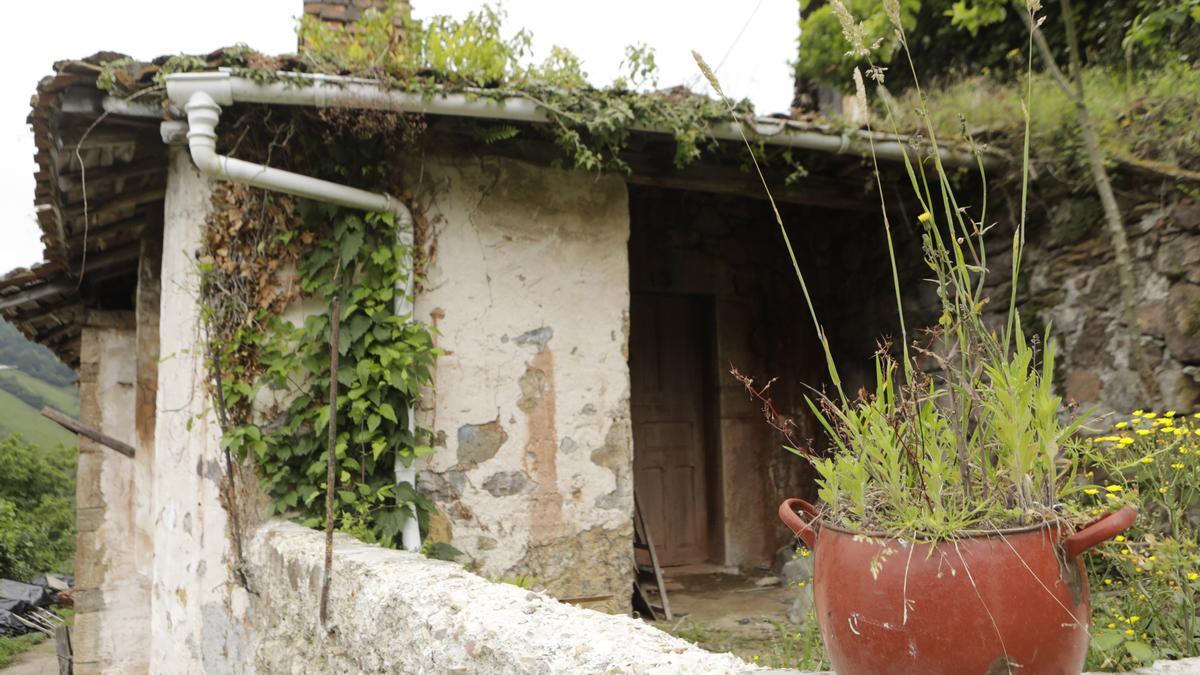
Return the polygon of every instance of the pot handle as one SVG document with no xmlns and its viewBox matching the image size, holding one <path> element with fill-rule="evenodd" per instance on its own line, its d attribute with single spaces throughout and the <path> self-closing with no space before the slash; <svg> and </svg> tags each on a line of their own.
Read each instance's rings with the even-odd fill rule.
<svg viewBox="0 0 1200 675">
<path fill-rule="evenodd" d="M 1064 548 L 1068 559 L 1074 558 L 1091 548 L 1127 530 L 1135 521 L 1137 513 L 1132 507 L 1126 506 L 1114 512 L 1105 515 L 1093 521 L 1065 539 Z"/>
<path fill-rule="evenodd" d="M 813 549 L 816 542 L 816 529 L 812 526 L 820 520 L 820 514 L 816 507 L 802 499 L 792 498 L 784 501 L 779 508 L 779 515 L 782 521 L 801 539 L 808 548 Z M 811 517 L 807 522 L 796 513 L 797 508 Z"/>
</svg>

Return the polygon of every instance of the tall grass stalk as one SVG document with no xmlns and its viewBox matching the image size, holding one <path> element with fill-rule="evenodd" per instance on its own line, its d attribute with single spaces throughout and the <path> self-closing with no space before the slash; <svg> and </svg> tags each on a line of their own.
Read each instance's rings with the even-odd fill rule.
<svg viewBox="0 0 1200 675">
<path fill-rule="evenodd" d="M 1012 284 L 1006 321 L 999 336 L 984 318 L 987 259 L 984 237 L 987 232 L 986 189 L 988 178 L 981 158 L 977 164 L 985 196 L 976 221 L 958 197 L 941 155 L 942 147 L 908 48 L 897 0 L 884 0 L 884 6 L 914 77 L 918 115 L 926 141 L 924 150 L 904 154 L 902 166 L 921 210 L 922 248 L 941 302 L 941 317 L 924 342 L 913 342 L 906 321 L 897 255 L 880 166 L 868 121 L 868 148 L 876 180 L 902 342 L 897 356 L 883 349 L 876 357 L 874 393 L 848 399 L 786 227 L 746 135 L 741 135 L 766 193 L 824 353 L 836 399 L 820 393 L 808 399 L 809 407 L 830 437 L 832 450 L 792 449 L 812 462 L 818 473 L 819 494 L 829 521 L 864 530 L 944 538 L 970 530 L 985 530 L 1057 519 L 1058 497 L 1065 488 L 1057 463 L 1062 445 L 1078 425 L 1060 423 L 1061 399 L 1052 392 L 1054 350 L 1047 338 L 1026 340 L 1017 306 L 1016 287 L 1025 240 L 1031 119 L 1032 69 L 1026 70 L 1021 209 L 1012 236 Z M 881 85 L 885 70 L 873 64 L 865 30 L 840 0 L 830 0 L 854 55 L 867 61 L 866 77 L 856 68 L 852 77 L 860 105 L 867 107 L 867 79 Z M 709 67 L 694 53 L 698 65 L 737 122 L 738 115 Z M 907 144 L 888 96 L 879 99 L 896 140 Z M 917 368 L 914 352 L 930 359 L 941 371 L 935 375 Z M 1039 2 L 1027 0 L 1026 9 L 1035 23 Z M 979 157 L 979 150 L 969 136 L 965 140 Z"/>
</svg>

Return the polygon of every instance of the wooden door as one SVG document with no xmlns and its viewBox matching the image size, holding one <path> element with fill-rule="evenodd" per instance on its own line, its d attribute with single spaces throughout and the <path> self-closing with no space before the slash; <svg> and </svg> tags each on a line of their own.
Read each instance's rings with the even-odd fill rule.
<svg viewBox="0 0 1200 675">
<path fill-rule="evenodd" d="M 631 338 L 630 359 L 635 482 L 636 494 L 662 566 L 669 566 L 703 562 L 708 558 L 708 499 L 706 494 L 705 373 L 709 329 L 709 306 L 704 297 L 660 294 L 634 294 L 631 300 Z"/>
</svg>

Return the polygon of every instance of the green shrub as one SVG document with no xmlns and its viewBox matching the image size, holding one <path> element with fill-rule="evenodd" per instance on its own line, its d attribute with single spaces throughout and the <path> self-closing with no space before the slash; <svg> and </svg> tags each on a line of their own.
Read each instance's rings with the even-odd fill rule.
<svg viewBox="0 0 1200 675">
<path fill-rule="evenodd" d="M 75 519 L 74 490 L 75 459 L 73 450 L 60 446 L 47 450 L 24 442 L 19 436 L 0 439 L 0 576 L 25 581 L 44 572 L 71 572 L 73 568 Z"/>
</svg>

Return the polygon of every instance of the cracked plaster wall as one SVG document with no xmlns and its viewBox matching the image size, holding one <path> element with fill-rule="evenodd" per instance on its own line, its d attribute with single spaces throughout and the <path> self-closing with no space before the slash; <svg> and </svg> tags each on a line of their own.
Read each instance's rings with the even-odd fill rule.
<svg viewBox="0 0 1200 675">
<path fill-rule="evenodd" d="M 162 359 L 159 364 L 156 409 L 154 484 L 153 582 L 151 592 L 150 643 L 140 646 L 150 652 L 150 673 L 226 673 L 253 672 L 246 650 L 251 634 L 249 595 L 232 579 L 233 547 L 220 489 L 224 473 L 219 444 L 220 432 L 206 392 L 195 254 L 210 205 L 211 183 L 194 168 L 185 147 L 171 147 L 165 206 L 159 339 Z"/>
<path fill-rule="evenodd" d="M 440 349 L 434 389 L 425 402 L 420 421 L 438 435 L 438 451 L 421 470 L 420 488 L 434 499 L 444 513 L 434 518 L 432 538 L 448 541 L 468 555 L 471 566 L 492 579 L 528 576 L 559 598 L 602 598 L 600 604 L 612 610 L 627 611 L 632 580 L 632 452 L 629 422 L 627 344 L 629 215 L 625 183 L 616 176 L 554 170 L 507 159 L 460 156 L 424 159 L 419 176 L 431 199 L 425 214 L 430 222 L 427 246 L 433 253 L 416 307 L 417 318 L 437 325 Z"/>
</svg>

